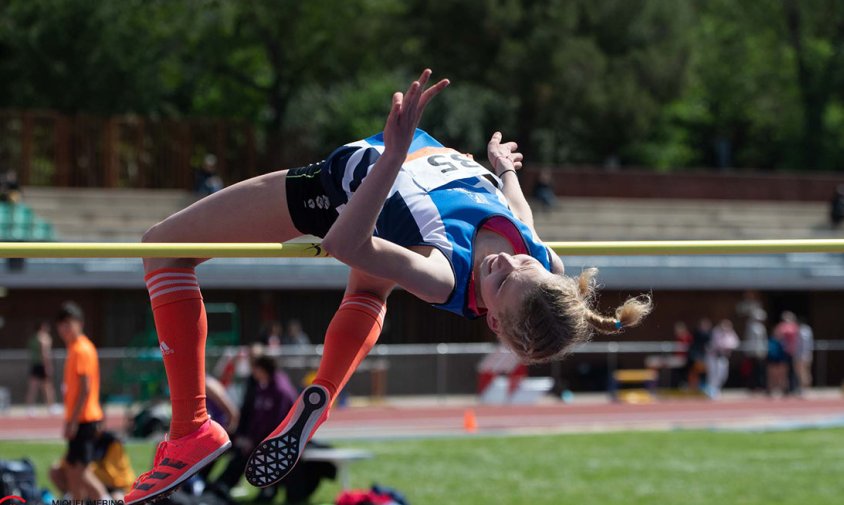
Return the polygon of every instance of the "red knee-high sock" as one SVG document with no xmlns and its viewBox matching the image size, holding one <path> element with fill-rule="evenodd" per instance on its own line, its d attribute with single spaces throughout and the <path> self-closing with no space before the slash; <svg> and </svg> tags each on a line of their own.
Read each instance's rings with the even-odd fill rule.
<svg viewBox="0 0 844 505">
<path fill-rule="evenodd" d="M 207 320 L 204 306 L 194 268 L 168 268 L 154 271 L 146 275 L 145 279 L 150 296 L 154 317 L 169 386 L 172 405 L 172 419 L 170 427 L 170 439 L 177 439 L 198 429 L 208 418 L 205 402 L 205 346 L 207 334 Z"/>
<path fill-rule="evenodd" d="M 358 366 L 372 348 L 380 335 L 386 310 L 386 305 L 384 299 L 365 293 L 356 293 L 345 296 L 338 310 L 332 319 L 326 333 L 322 359 L 314 383 L 325 387 L 329 392 L 333 400 L 345 385 Z"/>
</svg>

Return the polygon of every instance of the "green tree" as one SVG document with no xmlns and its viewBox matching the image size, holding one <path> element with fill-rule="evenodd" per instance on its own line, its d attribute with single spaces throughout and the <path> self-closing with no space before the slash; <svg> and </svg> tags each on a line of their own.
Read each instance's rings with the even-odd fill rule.
<svg viewBox="0 0 844 505">
<path fill-rule="evenodd" d="M 635 142 L 649 134 L 658 117 L 661 106 L 680 95 L 684 83 L 688 44 L 684 34 L 692 20 L 692 10 L 684 3 L 652 0 L 590 2 L 585 0 L 530 2 L 479 0 L 468 2 L 439 1 L 414 2 L 408 13 L 417 58 L 460 81 L 467 81 L 493 90 L 500 97 L 504 110 L 513 110 L 514 134 L 533 161 L 556 162 L 601 162 L 613 158 L 636 163 Z"/>
</svg>

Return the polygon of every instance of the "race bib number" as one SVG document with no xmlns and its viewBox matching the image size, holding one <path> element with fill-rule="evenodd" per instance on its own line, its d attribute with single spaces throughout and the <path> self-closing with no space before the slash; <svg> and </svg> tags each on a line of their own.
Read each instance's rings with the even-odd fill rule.
<svg viewBox="0 0 844 505">
<path fill-rule="evenodd" d="M 489 171 L 468 156 L 448 148 L 425 148 L 410 154 L 402 167 L 402 171 L 406 173 L 419 186 L 428 191 L 441 187 L 456 180 L 489 175 Z"/>
</svg>

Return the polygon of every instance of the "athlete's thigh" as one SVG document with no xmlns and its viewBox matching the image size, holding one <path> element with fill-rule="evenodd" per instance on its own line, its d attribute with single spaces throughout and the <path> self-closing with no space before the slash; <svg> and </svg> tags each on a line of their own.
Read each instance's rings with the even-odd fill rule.
<svg viewBox="0 0 844 505">
<path fill-rule="evenodd" d="M 346 295 L 357 293 L 366 293 L 374 295 L 384 300 L 387 298 L 392 290 L 397 284 L 393 281 L 374 276 L 355 269 L 351 269 L 346 290 Z"/>
<path fill-rule="evenodd" d="M 251 178 L 225 188 L 196 202 L 190 206 L 174 214 L 150 229 L 144 237 L 145 241 L 160 242 L 283 242 L 300 236 L 293 223 L 288 207 L 286 195 L 286 170 Z"/>
</svg>

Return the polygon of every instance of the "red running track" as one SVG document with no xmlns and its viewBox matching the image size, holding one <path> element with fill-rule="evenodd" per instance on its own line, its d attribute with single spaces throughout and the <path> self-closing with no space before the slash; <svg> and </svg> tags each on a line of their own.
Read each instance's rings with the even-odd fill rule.
<svg viewBox="0 0 844 505">
<path fill-rule="evenodd" d="M 381 406 L 357 407 L 334 411 L 330 419 L 320 430 L 320 438 L 388 438 L 452 436 L 465 434 L 464 415 L 469 408 L 476 416 L 479 434 L 550 433 L 569 433 L 607 431 L 687 429 L 786 429 L 791 427 L 844 426 L 844 397 L 816 399 L 789 399 L 771 400 L 763 398 L 711 401 L 702 399 L 660 402 L 643 405 L 602 403 L 598 404 L 557 404 L 530 406 L 427 405 L 421 406 Z M 60 439 L 62 423 L 59 416 L 30 418 L 23 415 L 6 415 L 0 419 L 0 439 Z M 122 413 L 111 411 L 105 420 L 107 428 L 121 432 L 126 425 Z"/>
</svg>

